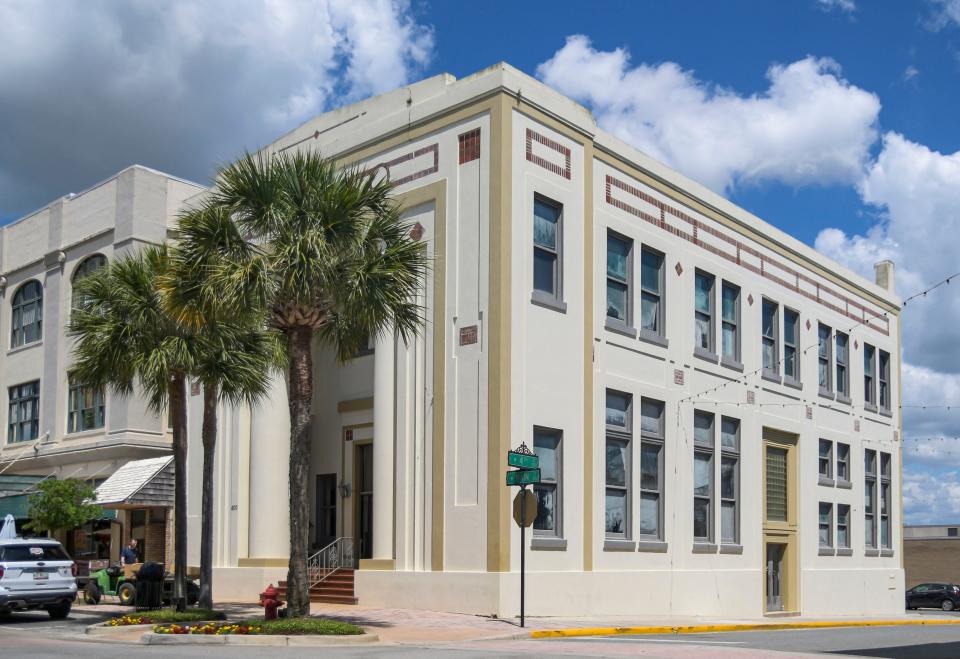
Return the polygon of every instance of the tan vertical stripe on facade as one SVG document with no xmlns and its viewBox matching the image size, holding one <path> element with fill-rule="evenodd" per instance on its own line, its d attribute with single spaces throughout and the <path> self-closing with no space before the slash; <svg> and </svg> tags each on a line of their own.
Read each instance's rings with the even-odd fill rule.
<svg viewBox="0 0 960 659">
<path fill-rule="evenodd" d="M 593 141 L 584 143 L 583 154 L 584 197 L 583 229 L 584 241 L 584 326 L 583 420 L 583 571 L 591 571 L 593 566 L 593 531 L 594 527 L 593 514 L 593 459 L 594 453 L 593 438 L 593 335 L 594 293 L 594 219 L 593 215 L 594 203 L 593 180 L 594 165 L 593 158 Z"/>
<path fill-rule="evenodd" d="M 511 407 L 511 285 L 512 145 L 512 111 L 508 95 L 500 94 L 494 99 L 491 114 L 489 251 L 490 255 L 489 310 L 488 404 L 487 507 L 487 570 L 491 572 L 510 571 L 509 489 L 502 483 L 501 476 L 506 470 L 506 452 L 510 449 Z"/>
</svg>

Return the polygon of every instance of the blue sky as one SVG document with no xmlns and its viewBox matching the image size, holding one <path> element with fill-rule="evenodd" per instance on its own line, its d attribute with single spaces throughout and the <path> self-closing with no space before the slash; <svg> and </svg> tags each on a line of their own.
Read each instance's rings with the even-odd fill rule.
<svg viewBox="0 0 960 659">
<path fill-rule="evenodd" d="M 897 262 L 898 293 L 907 296 L 960 269 L 955 253 L 960 215 L 960 0 L 873 1 L 825 0 L 698 2 L 450 2 L 414 0 L 175 0 L 166 2 L 91 0 L 0 0 L 0 123 L 0 225 L 72 191 L 79 191 L 135 162 L 205 183 L 218 165 L 259 146 L 319 112 L 441 72 L 465 76 L 503 59 L 589 106 L 604 127 L 861 274 L 872 277 L 872 263 L 887 257 Z M 955 349 L 960 311 L 959 281 L 912 305 L 904 315 L 904 401 L 943 405 L 938 408 L 905 410 L 905 501 L 908 523 L 960 522 L 960 350 Z"/>
</svg>

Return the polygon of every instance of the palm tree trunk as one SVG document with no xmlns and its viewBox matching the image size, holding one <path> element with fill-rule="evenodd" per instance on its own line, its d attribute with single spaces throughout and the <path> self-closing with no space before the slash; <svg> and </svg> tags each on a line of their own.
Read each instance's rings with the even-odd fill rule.
<svg viewBox="0 0 960 659">
<path fill-rule="evenodd" d="M 213 491 L 214 465 L 217 435 L 217 405 L 219 394 L 217 383 L 204 384 L 202 431 L 203 456 L 202 495 L 200 559 L 200 584 L 199 607 L 209 609 L 213 609 L 212 580 L 213 513 Z"/>
<path fill-rule="evenodd" d="M 312 380 L 312 329 L 305 326 L 297 326 L 287 331 L 289 352 L 288 397 L 291 425 L 289 477 L 289 506 L 290 554 L 287 581 L 287 597 L 290 617 L 309 616 L 310 607 L 307 568 L 308 548 L 309 473 L 311 465 L 311 448 L 310 425 L 312 410 L 313 385 Z"/>
<path fill-rule="evenodd" d="M 171 378 L 169 389 L 169 401 L 172 421 L 174 464 L 175 473 L 174 498 L 174 602 L 178 611 L 185 608 L 186 585 L 185 581 L 187 554 L 187 496 L 186 492 L 187 472 L 187 419 L 186 396 L 186 378 L 182 375 L 176 375 Z"/>
</svg>

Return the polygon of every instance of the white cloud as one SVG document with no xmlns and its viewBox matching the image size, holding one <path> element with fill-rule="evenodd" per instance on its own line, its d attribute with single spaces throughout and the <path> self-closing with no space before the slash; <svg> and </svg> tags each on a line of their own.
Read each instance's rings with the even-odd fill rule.
<svg viewBox="0 0 960 659">
<path fill-rule="evenodd" d="M 927 22 L 929 28 L 935 30 L 942 29 L 951 24 L 960 25 L 960 0 L 928 0 L 932 13 Z"/>
<path fill-rule="evenodd" d="M 902 75 L 902 80 L 905 82 L 909 82 L 913 80 L 918 76 L 920 72 L 918 68 L 912 65 L 908 65 L 904 71 Z"/>
<path fill-rule="evenodd" d="M 936 474 L 924 472 L 904 473 L 903 486 L 903 498 L 905 515 L 909 517 L 908 524 L 919 524 L 942 523 L 954 521 L 960 516 L 960 484 L 957 480 L 957 473 Z"/>
<path fill-rule="evenodd" d="M 856 11 L 857 8 L 854 0 L 816 0 L 816 6 L 823 11 L 839 11 L 844 13 L 851 14 Z"/>
<path fill-rule="evenodd" d="M 136 161 L 191 178 L 204 179 L 216 164 L 236 156 L 242 148 L 255 148 L 332 105 L 400 87 L 420 72 L 433 53 L 433 31 L 415 21 L 408 0 L 172 0 L 168 2 L 93 0 L 0 0 L 0 122 L 18 129 L 0 132 L 0 215 L 23 212 L 70 191 L 80 189 Z"/>
<path fill-rule="evenodd" d="M 597 51 L 585 35 L 569 36 L 565 45 L 537 69 L 538 76 L 548 84 L 591 107 L 601 126 L 660 160 L 720 192 L 738 185 L 774 180 L 795 186 L 815 184 L 851 184 L 861 179 L 870 146 L 877 138 L 876 124 L 880 106 L 877 96 L 845 81 L 833 59 L 808 57 L 787 65 L 772 65 L 767 72 L 768 88 L 760 94 L 744 95 L 698 80 L 693 73 L 672 62 L 632 65 L 627 50 Z"/>
</svg>

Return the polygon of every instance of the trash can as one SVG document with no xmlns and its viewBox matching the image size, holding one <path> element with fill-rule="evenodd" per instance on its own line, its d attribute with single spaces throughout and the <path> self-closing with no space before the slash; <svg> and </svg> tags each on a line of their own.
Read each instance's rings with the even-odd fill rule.
<svg viewBox="0 0 960 659">
<path fill-rule="evenodd" d="M 135 609 L 140 610 L 154 610 L 162 607 L 162 590 L 164 578 L 163 566 L 156 563 L 145 563 L 136 574 Z"/>
</svg>

